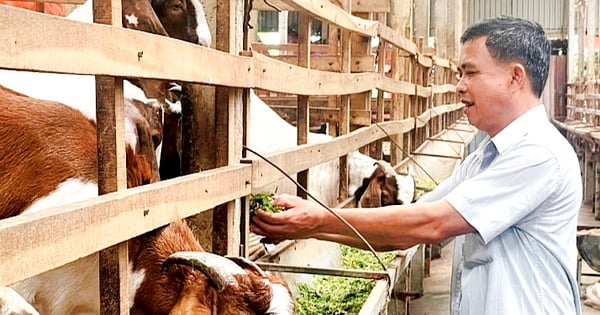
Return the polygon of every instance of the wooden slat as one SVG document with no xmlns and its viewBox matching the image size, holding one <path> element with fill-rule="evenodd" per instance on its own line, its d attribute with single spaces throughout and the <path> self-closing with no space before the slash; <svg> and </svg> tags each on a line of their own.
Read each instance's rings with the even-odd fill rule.
<svg viewBox="0 0 600 315">
<path fill-rule="evenodd" d="M 425 98 L 430 97 L 432 94 L 432 88 L 430 87 L 425 87 L 417 84 L 416 87 L 416 95 L 420 97 Z"/>
<path fill-rule="evenodd" d="M 340 72 L 341 68 L 339 61 L 339 56 L 325 56 L 311 55 L 311 69 L 333 72 Z M 374 56 L 359 56 L 351 58 L 351 72 L 373 72 L 374 66 Z M 268 56 L 274 59 L 282 61 L 290 64 L 297 65 L 297 56 L 291 56 L 284 55 L 280 56 Z"/>
<path fill-rule="evenodd" d="M 439 66 L 445 68 L 451 68 L 451 65 L 450 60 L 443 58 L 438 57 L 434 55 L 435 56 L 431 56 L 432 60 L 434 65 Z"/>
<path fill-rule="evenodd" d="M 375 125 L 360 128 L 346 135 L 338 137 L 331 141 L 323 143 L 302 145 L 297 147 L 279 151 L 267 156 L 269 160 L 277 165 L 281 168 L 288 174 L 294 174 L 301 170 L 309 168 L 316 165 L 339 157 L 377 140 L 386 137 L 385 133 L 381 131 L 379 127 Z M 261 187 L 280 179 L 284 176 L 266 162 L 261 160 L 253 159 L 242 160 L 253 165 L 252 187 Z M 401 134 L 410 131 L 414 126 L 414 121 L 411 117 L 407 119 L 381 123 L 378 125 L 391 135 L 396 134 Z"/>
<path fill-rule="evenodd" d="M 425 67 L 430 68 L 433 66 L 433 61 L 430 57 L 420 53 L 418 53 L 417 56 L 417 60 L 419 64 Z"/>
<path fill-rule="evenodd" d="M 98 155 L 98 191 L 100 195 L 127 189 L 125 154 L 125 112 L 123 96 L 123 84 L 122 79 L 102 76 L 95 77 L 96 85 L 96 108 Z M 105 315 L 127 314 L 129 309 L 128 265 L 129 259 L 127 242 L 121 242 L 99 252 L 100 314 Z M 121 11 L 121 2 L 116 0 L 93 1 L 93 18 L 94 22 L 122 28 Z"/>
<path fill-rule="evenodd" d="M 456 93 L 456 86 L 452 84 L 434 85 L 436 84 L 432 85 L 432 93 L 437 94 L 452 93 Z"/>
<path fill-rule="evenodd" d="M 326 121 L 333 122 L 337 122 L 339 118 L 339 114 L 340 110 L 336 108 L 320 107 L 310 106 L 310 121 L 315 122 L 321 122 Z M 359 126 L 369 125 L 371 121 L 371 112 L 367 110 L 361 110 L 351 109 L 350 114 L 350 123 L 353 125 L 361 125 Z M 270 107 L 274 110 L 281 116 L 289 122 L 294 122 L 296 119 L 296 106 L 289 106 L 271 105 Z"/>
<path fill-rule="evenodd" d="M 0 5 L 0 68 L 9 68 L 23 70 L 34 70 L 65 73 L 155 78 L 231 86 L 253 87 L 253 78 L 252 71 L 255 62 L 250 58 L 235 56 L 170 38 L 138 31 L 95 24 L 89 24 L 72 21 L 66 19 Z M 240 75 L 240 72 L 223 71 L 222 65 L 228 65 L 232 68 L 250 72 L 250 75 Z M 17 32 L 12 25 L 20 25 Z M 28 21 L 27 25 L 21 22 Z"/>
<path fill-rule="evenodd" d="M 286 53 L 291 52 L 296 54 L 298 50 L 298 44 L 268 44 L 253 42 L 251 45 L 253 51 L 258 52 L 264 54 L 269 50 L 273 50 L 280 51 Z M 323 54 L 327 54 L 329 49 L 328 45 L 316 44 L 311 44 L 311 53 L 316 54 L 322 55 Z"/>
<path fill-rule="evenodd" d="M 381 76 L 380 78 L 381 83 L 376 85 L 378 88 L 387 92 L 408 95 L 415 95 L 416 89 L 415 84 L 409 82 L 403 81 L 394 80 L 385 76 Z"/>
<path fill-rule="evenodd" d="M 416 44 L 411 41 L 402 35 L 402 34 L 387 26 L 379 23 L 378 28 L 378 33 L 381 38 L 393 45 L 412 55 L 417 55 L 417 48 Z"/>
<path fill-rule="evenodd" d="M 0 285 L 6 285 L 57 267 L 134 237 L 179 218 L 183 218 L 251 193 L 250 181 L 251 171 L 249 164 L 221 168 L 157 183 L 104 195 L 87 201 L 9 218 L 0 221 Z"/>
<path fill-rule="evenodd" d="M 344 74 L 310 70 L 280 62 L 259 54 L 249 57 L 236 56 L 171 39 L 136 31 L 99 25 L 81 23 L 2 6 L 0 10 L 0 67 L 27 70 L 128 77 L 161 78 L 191 82 L 251 88 L 261 88 L 279 92 L 306 95 L 346 95 L 369 91 L 373 88 L 379 88 L 386 91 L 405 93 L 406 83 L 394 83 L 378 73 L 364 73 Z M 32 26 L 13 33 L 11 26 L 23 20 L 30 20 Z M 224 63 L 235 69 L 244 69 L 245 76 L 235 71 L 221 71 Z M 120 45 L 125 42 L 136 43 L 131 45 Z M 113 41 L 99 40 L 110 37 Z M 179 60 L 190 60 L 184 64 Z M 72 45 L 74 41 L 81 45 Z M 179 58 L 170 58 L 174 55 Z"/>
<path fill-rule="evenodd" d="M 379 79 L 380 75 L 375 73 L 368 73 L 346 74 L 312 70 L 292 65 L 278 61 L 260 54 L 254 54 L 256 73 L 255 85 L 257 87 L 274 91 L 302 95 L 344 95 L 370 91 Z"/>
<path fill-rule="evenodd" d="M 375 21 L 371 21 L 358 18 L 343 10 L 327 0 L 284 0 L 282 1 L 299 11 L 304 11 L 315 17 L 333 24 L 353 33 L 371 37 L 377 36 L 377 32 L 379 23 Z"/>
<path fill-rule="evenodd" d="M 428 110 L 427 110 L 417 117 L 416 118 L 416 128 L 421 128 L 427 124 L 431 118 L 431 112 Z"/>
<path fill-rule="evenodd" d="M 389 0 L 352 0 L 352 12 L 389 12 L 390 8 Z M 285 3 L 280 0 L 269 0 L 268 3 L 272 5 L 270 6 L 263 0 L 255 0 L 253 4 L 253 10 L 274 11 L 276 7 L 278 10 L 295 11 L 294 7 L 291 6 Z"/>
<path fill-rule="evenodd" d="M 452 112 L 463 109 L 465 105 L 462 103 L 454 103 L 456 104 L 451 104 L 439 105 L 433 108 L 428 110 L 429 111 L 430 111 L 431 118 L 437 117 L 447 113 Z"/>
</svg>

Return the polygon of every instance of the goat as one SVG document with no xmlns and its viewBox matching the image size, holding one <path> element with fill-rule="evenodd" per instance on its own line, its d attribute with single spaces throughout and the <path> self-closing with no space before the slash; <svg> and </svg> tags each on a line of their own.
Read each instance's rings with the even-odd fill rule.
<svg viewBox="0 0 600 315">
<path fill-rule="evenodd" d="M 210 46 L 212 40 L 202 4 L 197 0 L 127 0 L 122 2 L 122 15 L 124 27 L 166 36 L 170 36 L 205 46 Z M 68 105 L 79 110 L 91 119 L 95 120 L 96 108 L 95 80 L 93 76 L 6 70 L 0 69 L 0 84 L 8 88 L 31 97 L 53 101 Z M 141 79 L 124 80 L 124 94 L 126 98 L 135 99 L 148 103 L 151 98 L 157 100 L 165 112 L 165 117 L 173 117 L 171 113 L 178 110 L 172 108 L 171 103 L 164 101 L 169 94 L 170 84 L 161 80 Z M 68 15 L 67 19 L 81 22 L 92 23 L 93 19 L 92 1 L 88 0 Z M 170 130 L 172 123 L 170 119 L 164 123 L 168 126 L 164 131 Z M 160 149 L 155 153 L 158 157 L 157 164 L 160 160 Z M 169 29 L 163 28 L 163 22 L 169 25 Z"/>
<path fill-rule="evenodd" d="M 266 154 L 292 147 L 296 145 L 297 129 L 283 119 L 261 99 L 255 93 L 251 93 L 249 109 L 250 115 L 248 133 L 248 146 L 262 154 Z M 309 171 L 309 184 L 308 191 L 324 203 L 331 206 L 337 204 L 339 185 L 339 160 L 335 159 L 312 167 Z M 349 171 L 349 191 L 353 192 L 359 186 L 362 179 L 369 176 L 372 171 L 375 159 L 355 151 L 350 153 L 348 157 Z M 268 186 L 277 187 L 278 192 L 295 192 L 295 187 L 285 179 Z M 318 143 L 330 141 L 333 137 L 323 134 L 310 132 L 308 136 L 308 143 Z"/>
<path fill-rule="evenodd" d="M 53 190 L 74 191 L 79 184 L 86 193 L 69 194 L 69 199 L 97 195 L 96 129 L 94 123 L 80 112 L 62 104 L 28 97 L 0 86 L 0 145 L 7 149 L 0 157 L 0 169 L 7 170 L 0 173 L 0 195 L 6 202 L 4 208 L 0 208 L 0 219 L 26 212 L 37 211 L 50 205 L 55 205 L 66 198 L 52 198 Z M 225 286 L 222 281 L 210 280 L 200 272 L 187 267 L 175 266 L 164 268 L 159 267 L 171 255 L 180 251 L 203 251 L 187 225 L 175 222 L 166 228 L 157 230 L 130 241 L 131 257 L 131 314 L 185 314 L 191 310 L 210 315 L 212 310 L 220 310 L 215 314 L 294 314 L 291 294 L 283 281 L 256 271 L 250 273 L 237 268 L 234 275 L 220 275 L 221 279 L 237 279 L 235 283 Z M 99 314 L 98 254 L 93 254 L 61 267 L 16 283 L 9 286 L 42 314 L 54 315 L 67 314 Z M 129 187 L 154 181 L 151 165 L 144 156 L 133 154 L 133 149 L 127 145 L 127 171 Z M 6 310 L 5 315 L 16 310 L 26 310 L 21 299 L 14 297 L 14 292 L 1 289 L 0 310 Z M 210 254 L 195 254 L 203 257 Z"/>
<path fill-rule="evenodd" d="M 165 228 L 149 233 L 138 240 L 138 250 L 132 251 L 134 263 L 132 268 L 134 277 L 144 275 L 144 280 L 138 281 L 139 285 L 132 303 L 131 315 L 149 314 L 203 314 L 207 315 L 262 314 L 294 314 L 294 306 L 290 291 L 286 283 L 273 275 L 265 273 L 252 263 L 238 257 L 230 260 L 220 256 L 204 252 L 186 224 L 178 220 Z"/>
<path fill-rule="evenodd" d="M 416 190 L 414 177 L 412 175 L 410 169 L 407 176 L 397 174 L 388 162 L 381 160 L 375 163 L 376 167 L 373 172 L 368 178 L 364 178 L 361 186 L 354 192 L 354 197 L 358 205 L 365 208 L 380 207 L 390 205 L 399 205 L 411 203 L 415 200 L 415 194 Z"/>
<path fill-rule="evenodd" d="M 45 208 L 49 205 L 54 205 L 86 199 L 97 196 L 97 144 L 95 122 L 73 108 L 54 102 L 35 99 L 0 86 L 0 146 L 4 149 L 0 157 L 0 198 L 5 201 L 0 211 L 0 219 L 16 215 L 26 211 L 34 211 Z M 153 148 L 151 127 L 144 117 L 129 98 L 126 106 L 134 118 L 126 120 L 128 128 L 135 130 L 136 136 L 127 138 L 126 153 L 130 163 L 135 163 L 135 148 L 146 147 Z M 157 181 L 157 167 L 154 154 L 140 154 L 149 166 L 137 171 L 130 165 L 129 172 L 146 174 L 149 170 L 150 175 L 135 181 L 145 183 Z M 133 187 L 136 183 L 128 182 L 128 187 Z M 67 192 L 69 198 L 64 198 Z M 153 163 L 148 161 L 154 159 Z"/>
</svg>

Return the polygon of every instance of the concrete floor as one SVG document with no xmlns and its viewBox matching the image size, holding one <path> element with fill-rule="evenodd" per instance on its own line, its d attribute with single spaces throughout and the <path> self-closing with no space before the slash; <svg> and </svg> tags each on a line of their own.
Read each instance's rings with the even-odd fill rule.
<svg viewBox="0 0 600 315">
<path fill-rule="evenodd" d="M 449 314 L 449 295 L 453 244 L 452 242 L 443 248 L 441 259 L 431 260 L 430 271 L 430 276 L 424 279 L 424 296 L 411 302 L 409 310 L 409 315 L 445 315 Z M 598 277 L 581 277 L 582 289 L 588 285 L 600 280 Z M 583 309 L 582 315 L 600 315 L 600 310 L 596 310 L 592 308 L 582 305 Z M 585 273 L 594 273 L 584 262 L 581 270 Z"/>
</svg>

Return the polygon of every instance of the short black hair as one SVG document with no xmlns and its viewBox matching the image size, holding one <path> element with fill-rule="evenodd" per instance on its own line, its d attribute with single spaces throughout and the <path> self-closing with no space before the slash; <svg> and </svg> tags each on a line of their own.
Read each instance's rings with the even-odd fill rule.
<svg viewBox="0 0 600 315">
<path fill-rule="evenodd" d="M 481 37 L 487 37 L 486 41 L 486 45 L 491 55 L 500 61 L 506 62 L 517 61 L 522 63 L 532 83 L 532 87 L 537 96 L 540 97 L 543 91 L 548 76 L 551 47 L 543 28 L 539 23 L 519 18 L 503 16 L 496 18 L 484 20 L 468 27 L 461 37 L 461 44 L 473 39 Z"/>
</svg>

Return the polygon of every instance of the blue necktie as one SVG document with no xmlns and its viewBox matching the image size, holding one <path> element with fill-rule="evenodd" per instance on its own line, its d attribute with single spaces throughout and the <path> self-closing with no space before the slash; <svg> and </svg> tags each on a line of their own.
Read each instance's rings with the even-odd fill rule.
<svg viewBox="0 0 600 315">
<path fill-rule="evenodd" d="M 497 156 L 498 152 L 495 145 L 491 140 L 486 146 L 484 150 L 482 162 L 480 168 L 482 170 L 486 169 L 491 163 L 494 159 Z"/>
</svg>

